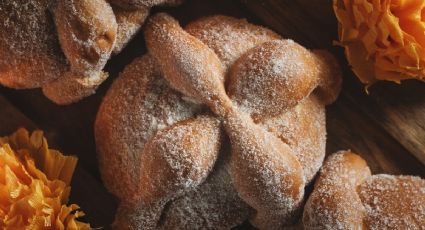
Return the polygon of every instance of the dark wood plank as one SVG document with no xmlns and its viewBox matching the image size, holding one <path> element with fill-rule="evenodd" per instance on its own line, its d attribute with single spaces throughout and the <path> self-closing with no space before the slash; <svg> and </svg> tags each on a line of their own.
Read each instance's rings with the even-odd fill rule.
<svg viewBox="0 0 425 230">
<path fill-rule="evenodd" d="M 108 229 L 113 219 L 117 203 L 114 197 L 106 191 L 102 184 L 101 184 L 78 164 L 73 177 L 71 185 L 72 189 L 71 190 L 70 203 L 75 203 L 79 205 L 86 214 L 85 220 L 89 222 L 94 227 L 107 227 L 104 229 Z M 37 126 L 10 103 L 2 96 L 0 94 L 0 136 L 9 135 L 21 127 L 27 128 L 29 130 L 33 130 L 37 128 Z M 53 143 L 50 139 L 49 144 Z"/>
<path fill-rule="evenodd" d="M 249 10 L 261 19 L 268 26 L 278 32 L 285 37 L 290 38 L 307 47 L 327 47 L 331 46 L 334 37 L 333 34 L 333 30 L 323 30 L 323 28 L 330 27 L 330 25 L 336 25 L 334 20 L 331 22 L 330 9 L 331 0 L 317 0 L 312 1 L 306 0 L 242 0 Z M 304 7 L 308 5 L 310 7 Z"/>
<path fill-rule="evenodd" d="M 415 158 L 403 146 L 376 123 L 368 117 L 364 115 L 354 104 L 342 96 L 338 101 L 327 109 L 327 128 L 328 132 L 327 151 L 328 154 L 341 150 L 349 149 L 361 155 L 367 162 L 373 173 L 403 174 L 416 175 L 425 178 L 425 167 Z"/>
<path fill-rule="evenodd" d="M 404 146 L 413 155 L 425 165 L 425 96 L 423 92 L 425 92 L 425 83 L 410 80 L 398 85 L 386 82 L 381 82 L 371 87 L 369 96 L 361 91 L 353 91 L 347 89 L 344 93 L 350 100 L 359 105 L 358 107 L 367 115 L 382 127 L 394 138 Z"/>
<path fill-rule="evenodd" d="M 10 103 L 4 98 L 5 97 L 0 96 L 0 136 L 5 136 L 10 134 L 20 127 L 24 127 L 28 129 L 34 129 L 35 125 L 21 113 Z"/>
</svg>

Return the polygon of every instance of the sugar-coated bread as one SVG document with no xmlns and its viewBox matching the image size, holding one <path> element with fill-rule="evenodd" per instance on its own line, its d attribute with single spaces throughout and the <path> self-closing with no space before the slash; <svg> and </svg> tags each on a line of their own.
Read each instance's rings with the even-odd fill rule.
<svg viewBox="0 0 425 230">
<path fill-rule="evenodd" d="M 324 105 L 329 102 L 315 91 L 323 84 L 321 78 L 334 78 L 326 75 L 335 73 L 327 69 L 331 65 L 292 41 L 284 40 L 268 29 L 250 24 L 246 21 L 223 16 L 210 16 L 191 23 L 184 29 L 170 15 L 158 14 L 150 18 L 145 28 L 145 35 L 149 54 L 130 63 L 109 90 L 98 113 L 95 128 L 96 141 L 102 177 L 109 190 L 120 198 L 121 202 L 114 224 L 115 229 L 229 229 L 247 220 L 259 229 L 281 229 L 292 225 L 301 212 L 304 201 L 304 188 L 312 179 L 320 167 L 324 158 L 326 134 Z M 286 68 L 299 60 L 316 64 L 306 66 L 318 68 L 306 73 L 299 70 L 282 90 L 294 90 L 297 84 L 306 84 L 299 92 L 285 92 L 291 103 L 282 110 L 276 109 L 270 116 L 256 116 L 251 108 L 245 108 L 225 90 L 230 84 L 230 71 L 237 62 L 250 67 L 250 59 L 243 57 L 253 50 L 259 50 L 270 43 L 280 50 L 286 44 L 290 44 L 303 54 L 288 60 Z M 241 89 L 238 98 L 246 97 L 246 92 L 259 93 L 262 89 L 269 91 L 268 84 L 247 85 L 243 76 L 239 74 Z M 272 55 L 263 55 L 265 65 L 276 62 L 281 56 L 278 51 L 270 50 Z M 340 84 L 325 84 L 332 95 L 339 93 Z M 265 75 L 275 77 L 277 82 L 284 82 L 285 73 Z M 202 158 L 195 157 L 195 153 L 206 151 Z M 215 138 L 221 132 L 228 138 Z M 269 103 L 270 98 L 264 97 L 265 103 Z M 261 80 L 272 82 L 266 77 Z M 196 129 L 208 131 L 199 133 Z M 191 131 L 185 129 L 192 126 Z M 185 140 L 190 140 L 187 146 Z M 220 152 L 215 151 L 219 146 Z"/>
<path fill-rule="evenodd" d="M 174 18 L 164 13 L 161 13 L 154 16 L 148 21 L 145 32 L 145 36 L 148 49 L 150 53 L 156 60 L 163 72 L 164 76 L 170 85 L 187 96 L 206 104 L 212 107 L 213 111 L 217 111 L 221 107 L 228 108 L 231 103 L 225 92 L 224 85 L 224 67 L 216 54 L 205 44 L 185 31 Z"/>
<path fill-rule="evenodd" d="M 256 25 L 251 24 L 246 21 L 246 19 L 239 19 L 222 15 L 217 15 L 213 16 L 210 16 L 198 19 L 188 24 L 185 28 L 187 32 L 200 40 L 214 51 L 223 63 L 226 69 L 229 69 L 237 59 L 249 49 L 264 42 L 276 39 L 282 39 L 281 36 L 269 29 Z"/>
<path fill-rule="evenodd" d="M 61 50 L 53 21 L 50 16 L 48 9 L 52 6 L 52 0 L 22 0 L 6 1 L 0 1 L 0 83 L 6 86 L 14 88 L 36 88 L 41 86 L 45 83 L 58 78 L 61 74 L 67 70 L 67 61 Z"/>
<path fill-rule="evenodd" d="M 145 216 L 144 221 L 149 226 L 155 226 L 158 220 L 158 215 L 150 215 L 150 213 L 160 213 L 163 206 L 169 201 L 195 188 L 204 181 L 211 171 L 220 151 L 222 136 L 219 120 L 213 117 L 203 116 L 182 121 L 157 132 L 145 145 L 140 161 L 140 187 L 139 192 L 140 199 L 137 199 L 144 208 L 140 215 Z M 153 206 L 153 211 L 149 208 Z M 149 216 L 153 217 L 150 221 Z"/>
<path fill-rule="evenodd" d="M 230 168 L 228 162 L 230 155 L 229 149 L 225 148 L 221 153 L 220 157 L 215 164 L 214 168 L 204 183 L 195 189 L 189 192 L 183 196 L 170 203 L 167 209 L 164 213 L 164 221 L 161 225 L 161 229 L 175 229 L 177 225 L 181 229 L 229 229 L 241 223 L 256 212 L 256 211 L 243 201 L 239 196 L 230 177 Z"/>
<path fill-rule="evenodd" d="M 42 90 L 44 95 L 52 101 L 57 104 L 64 105 L 73 103 L 78 101 L 85 97 L 92 95 L 100 84 L 108 77 L 108 73 L 101 71 L 92 71 L 84 73 L 81 73 L 69 71 L 64 73 L 61 77 L 55 80 L 49 82 L 42 86 Z"/>
<path fill-rule="evenodd" d="M 42 88 L 45 95 L 55 103 L 62 105 L 76 102 L 94 93 L 97 87 L 109 76 L 103 69 L 112 54 L 118 54 L 141 28 L 152 6 L 159 4 L 175 5 L 182 2 L 181 0 L 142 1 L 147 3 L 137 8 L 123 8 L 117 5 L 111 5 L 109 0 L 13 0 L 13 1 L 0 1 L 0 84 L 9 87 L 18 89 L 27 88 Z"/>
<path fill-rule="evenodd" d="M 283 112 L 279 115 L 274 117 L 263 117 L 255 121 L 268 131 L 274 134 L 290 147 L 300 163 L 302 167 L 306 183 L 310 183 L 322 165 L 325 156 L 326 144 L 326 115 L 321 100 L 314 96 L 310 96 L 301 101 L 295 108 Z"/>
<path fill-rule="evenodd" d="M 379 174 L 372 176 L 362 183 L 359 188 L 359 195 L 365 208 L 366 216 L 364 221 L 367 228 L 372 229 L 420 229 L 425 227 L 425 180 L 421 178 L 412 176 L 397 176 L 391 175 Z"/>
<path fill-rule="evenodd" d="M 58 0 L 54 10 L 54 18 L 61 46 L 64 53 L 70 63 L 70 68 L 73 72 L 82 73 L 101 70 L 106 63 L 111 53 L 117 37 L 117 24 L 115 16 L 110 5 L 104 0 Z"/>
<path fill-rule="evenodd" d="M 172 6 L 180 4 L 185 0 L 110 0 L 111 3 L 121 7 L 125 9 L 141 9 L 147 7 L 152 7 L 158 5 L 170 5 Z"/>
<path fill-rule="evenodd" d="M 305 229 L 421 229 L 425 224 L 425 180 L 418 177 L 410 176 L 397 176 L 381 174 L 377 175 L 371 175 L 370 171 L 365 161 L 359 156 L 349 151 L 341 151 L 330 156 L 326 161 L 315 184 L 314 189 L 305 206 L 303 217 L 303 224 Z"/>
<path fill-rule="evenodd" d="M 230 161 L 231 171 L 231 175 L 235 188 L 239 195 L 243 200 L 257 211 L 256 215 L 252 218 L 251 222 L 257 227 L 261 229 L 280 229 L 286 224 L 292 222 L 294 215 L 300 207 L 304 196 L 305 179 L 301 165 L 291 148 L 277 137 L 253 122 L 250 118 L 243 114 L 233 114 L 226 120 L 224 125 L 230 140 L 232 149 Z"/>
<path fill-rule="evenodd" d="M 356 187 L 362 183 L 370 174 L 370 170 L 364 160 L 358 156 L 349 152 L 345 153 L 342 152 L 329 157 L 321 170 L 320 175 L 315 184 L 314 190 L 308 199 L 304 209 L 303 222 L 305 229 L 362 229 L 365 211 L 359 196 L 356 191 Z"/>
<path fill-rule="evenodd" d="M 222 137 L 220 126 L 220 121 L 213 117 L 202 116 L 195 118 L 181 121 L 171 126 L 157 132 L 145 145 L 141 158 L 141 170 L 140 195 L 143 202 L 147 204 L 159 202 L 162 199 L 166 200 L 173 198 L 178 194 L 186 192 L 186 190 L 193 188 L 200 184 L 206 178 L 213 166 L 218 156 Z"/>
<path fill-rule="evenodd" d="M 139 195 L 137 189 L 140 182 L 140 158 L 145 144 L 157 131 L 167 127 L 179 121 L 190 118 L 200 111 L 200 106 L 184 100 L 181 94 L 169 88 L 162 76 L 159 69 L 153 59 L 148 55 L 137 59 L 127 66 L 110 88 L 104 99 L 97 115 L 95 126 L 95 134 L 100 170 L 105 184 L 110 191 L 121 199 L 126 200 L 135 200 Z"/>
<path fill-rule="evenodd" d="M 320 65 L 313 54 L 305 48 L 291 40 L 272 40 L 274 41 L 265 42 L 249 50 L 238 59 L 233 66 L 230 72 L 228 82 L 228 93 L 232 99 L 242 107 L 249 110 L 255 116 L 275 116 L 287 109 L 294 106 L 311 93 L 317 86 L 319 79 L 319 71 Z"/>
<path fill-rule="evenodd" d="M 112 52 L 113 54 L 117 54 L 121 51 L 140 29 L 148 15 L 150 11 L 150 7 L 142 7 L 139 9 L 124 9 L 116 6 L 112 6 L 116 19 L 118 27 L 117 32 L 117 36 L 114 48 Z"/>
</svg>

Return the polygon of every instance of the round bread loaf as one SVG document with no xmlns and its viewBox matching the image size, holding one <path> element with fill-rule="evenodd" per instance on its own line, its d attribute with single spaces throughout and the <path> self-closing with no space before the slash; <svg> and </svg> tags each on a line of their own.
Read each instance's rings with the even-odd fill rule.
<svg viewBox="0 0 425 230">
<path fill-rule="evenodd" d="M 170 15 L 158 14 L 150 19 L 145 31 L 149 54 L 137 59 L 127 67 L 108 91 L 98 113 L 95 126 L 96 145 L 103 179 L 110 191 L 120 198 L 121 202 L 114 224 L 115 228 L 144 229 L 228 229 L 248 220 L 257 227 L 263 229 L 278 229 L 292 224 L 302 207 L 305 186 L 310 182 L 321 165 L 325 154 L 325 104 L 330 102 L 323 99 L 316 91 L 326 81 L 331 95 L 338 95 L 340 84 L 321 79 L 328 73 L 338 73 L 327 69 L 330 65 L 315 54 L 288 40 L 284 40 L 268 29 L 250 24 L 244 20 L 223 16 L 212 16 L 192 22 L 184 30 Z M 317 71 L 306 75 L 301 71 L 294 75 L 283 72 L 275 76 L 295 78 L 288 82 L 289 89 L 295 89 L 297 84 L 303 83 L 308 85 L 288 107 L 270 115 L 261 111 L 254 116 L 253 108 L 242 106 L 224 89 L 228 88 L 230 69 L 239 61 L 244 65 L 244 55 L 268 43 L 291 44 L 302 52 Z M 196 125 L 204 130 L 188 139 L 189 133 L 176 132 L 194 121 L 206 123 Z M 197 152 L 210 151 L 202 159 L 194 158 L 192 146 L 212 145 Z M 253 94 L 268 84 L 250 86 L 246 85 L 246 92 Z M 296 58 L 287 58 L 283 63 L 288 68 L 301 60 Z M 275 62 L 279 55 L 264 55 L 265 63 Z M 217 139 L 213 133 L 225 133 L 228 138 Z M 216 156 L 212 147 L 216 145 L 220 146 L 220 152 Z M 163 143 L 158 141 L 165 137 L 175 137 Z M 179 156 L 178 160 L 164 160 L 172 156 Z M 208 125 L 211 121 L 218 121 L 221 125 Z M 340 80 L 340 75 L 325 78 Z M 269 103 L 270 98 L 265 97 L 264 102 Z M 245 94 L 239 94 L 242 101 Z M 153 146 L 163 151 L 153 150 Z M 171 153 L 178 149 L 179 154 Z"/>
</svg>

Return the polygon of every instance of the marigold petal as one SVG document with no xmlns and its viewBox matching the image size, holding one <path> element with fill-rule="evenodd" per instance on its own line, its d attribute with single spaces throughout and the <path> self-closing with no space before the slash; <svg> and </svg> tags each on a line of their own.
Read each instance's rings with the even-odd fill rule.
<svg viewBox="0 0 425 230">
<path fill-rule="evenodd" d="M 365 0 L 333 0 L 333 6 L 335 14 L 339 23 L 339 44 L 345 47 L 345 53 L 353 71 L 363 83 L 371 84 L 377 80 L 387 80 L 397 82 L 406 79 L 414 78 L 423 81 L 425 74 L 425 0 Z"/>
<path fill-rule="evenodd" d="M 63 229 L 67 226 L 73 229 L 90 229 L 90 225 L 76 220 L 85 213 L 78 211 L 79 207 L 76 205 L 66 205 L 70 192 L 69 184 L 77 162 L 77 158 L 65 156 L 58 151 L 49 149 L 47 142 L 41 131 L 32 132 L 31 137 L 25 129 L 20 129 L 9 137 L 0 138 L 0 229 Z"/>
</svg>

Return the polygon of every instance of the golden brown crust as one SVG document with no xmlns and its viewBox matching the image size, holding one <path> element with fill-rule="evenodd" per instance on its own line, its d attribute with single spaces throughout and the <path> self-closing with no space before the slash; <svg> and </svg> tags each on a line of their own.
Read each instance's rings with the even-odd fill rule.
<svg viewBox="0 0 425 230">
<path fill-rule="evenodd" d="M 82 74 L 71 72 L 67 72 L 63 74 L 60 78 L 53 81 L 46 83 L 42 88 L 43 94 L 52 101 L 60 105 L 65 105 L 73 103 L 78 101 L 81 99 L 94 94 L 97 88 L 103 81 L 107 79 L 108 74 L 102 71 L 95 71 Z"/>
<path fill-rule="evenodd" d="M 142 9 L 146 7 L 152 7 L 158 5 L 168 5 L 173 6 L 181 4 L 184 0 L 110 0 L 111 3 L 121 7 L 122 8 L 131 10 L 138 9 Z"/>
<path fill-rule="evenodd" d="M 0 1 L 0 83 L 6 86 L 16 88 L 34 88 L 39 87 L 45 83 L 59 77 L 67 68 L 66 60 L 61 51 L 58 39 L 55 32 L 55 27 L 50 17 L 48 9 L 51 5 L 51 0 L 18 0 L 14 1 Z"/>
<path fill-rule="evenodd" d="M 276 39 L 281 39 L 281 36 L 267 28 L 251 24 L 244 19 L 239 19 L 227 16 L 219 15 L 215 15 L 199 19 L 188 24 L 185 28 L 187 32 L 200 40 L 214 51 L 220 59 L 225 67 L 226 70 L 244 53 L 249 49 L 264 42 Z"/>
<path fill-rule="evenodd" d="M 369 229 L 422 229 L 425 225 L 425 180 L 418 177 L 408 176 L 396 176 L 382 174 L 370 176 L 359 188 L 358 192 L 366 211 L 365 225 Z"/>
<path fill-rule="evenodd" d="M 100 71 L 104 66 L 110 55 L 116 40 L 117 32 L 117 23 L 111 7 L 105 0 L 94 0 L 90 1 L 84 0 L 59 0 L 54 10 L 54 17 L 57 31 L 62 49 L 70 64 L 70 68 L 73 72 L 82 73 L 93 71 Z"/>
<path fill-rule="evenodd" d="M 223 66 L 217 55 L 207 46 L 200 41 L 183 30 L 175 19 L 166 14 L 162 13 L 151 17 L 145 29 L 145 38 L 149 52 L 154 57 L 161 68 L 165 78 L 169 83 L 173 87 L 187 96 L 210 106 L 214 112 L 225 107 L 230 107 L 231 103 L 225 92 L 224 85 L 224 71 Z"/>
<path fill-rule="evenodd" d="M 127 66 L 110 88 L 103 101 L 98 112 L 95 125 L 95 136 L 100 169 L 105 185 L 115 195 L 124 200 L 135 200 L 139 196 L 136 184 L 139 184 L 140 158 L 147 140 L 159 130 L 180 121 L 191 117 L 200 110 L 200 106 L 183 100 L 180 94 L 169 88 L 161 76 L 158 68 L 150 56 L 144 56 L 135 60 Z"/>
<path fill-rule="evenodd" d="M 43 87 L 44 94 L 58 104 L 67 104 L 75 102 L 93 93 L 97 87 L 108 75 L 101 71 L 113 52 L 117 53 L 121 50 L 140 28 L 148 14 L 150 6 L 156 4 L 178 4 L 180 0 L 143 1 L 149 2 L 149 6 L 144 6 L 137 9 L 129 10 L 121 9 L 115 6 L 114 11 L 107 0 L 56 0 L 13 0 L 15 1 L 0 1 L 0 84 L 14 88 L 32 88 Z"/>
<path fill-rule="evenodd" d="M 314 190 L 308 199 L 304 208 L 303 224 L 306 229 L 362 229 L 363 223 L 363 219 L 365 215 L 365 209 L 356 191 L 357 186 L 361 184 L 370 174 L 370 170 L 364 160 L 358 156 L 347 151 L 335 154 L 329 157 L 321 170 L 320 175 L 315 184 Z"/>
<path fill-rule="evenodd" d="M 228 228 L 234 226 L 249 217 L 251 223 L 263 229 L 278 229 L 288 224 L 292 224 L 293 219 L 300 210 L 304 194 L 304 186 L 315 174 L 322 162 L 325 148 L 324 104 L 316 95 L 309 92 L 300 92 L 304 96 L 294 100 L 293 106 L 271 118 L 261 117 L 254 120 L 231 101 L 224 89 L 224 77 L 229 66 L 221 63 L 239 57 L 231 52 L 242 53 L 267 41 L 276 40 L 273 35 L 263 28 L 250 25 L 246 21 L 217 16 L 199 20 L 205 24 L 193 23 L 195 33 L 202 37 L 202 28 L 206 32 L 205 41 L 184 31 L 174 19 L 163 13 L 150 18 L 145 33 L 147 45 L 152 58 L 147 57 L 128 66 L 129 72 L 125 71 L 109 91 L 100 109 L 96 124 L 96 137 L 102 174 L 108 187 L 121 198 L 135 201 L 135 205 L 122 204 L 115 223 L 123 223 L 136 228 L 184 228 L 189 223 L 200 228 Z M 154 96 L 155 100 L 142 96 L 146 94 L 161 95 L 169 85 L 183 94 L 167 89 L 179 95 L 176 100 L 186 102 L 178 105 L 185 117 L 181 120 L 196 116 L 197 111 L 189 109 L 193 104 L 186 101 L 204 102 L 211 111 L 209 116 L 215 116 L 224 122 L 225 130 L 232 143 L 220 141 L 218 145 L 233 149 L 228 157 L 220 155 L 214 161 L 218 168 L 205 170 L 208 174 L 189 180 L 193 182 L 198 178 L 206 178 L 205 182 L 194 183 L 189 189 L 183 185 L 190 177 L 180 177 L 179 170 L 170 170 L 164 158 L 152 156 L 169 152 L 167 146 L 178 146 L 178 140 L 169 140 L 160 144 L 146 144 L 146 140 L 139 137 L 160 138 L 162 133 L 156 124 L 145 122 L 144 127 L 132 125 L 136 121 L 149 121 L 145 117 L 157 120 L 157 113 L 170 114 L 168 107 L 159 106 L 166 97 Z M 152 87 L 139 87 L 137 92 L 132 79 L 136 79 L 145 74 L 151 75 L 153 70 L 162 84 Z M 227 43 L 222 40 L 216 44 L 212 38 L 220 36 L 218 28 L 236 27 L 233 35 L 231 30 L 222 31 L 227 40 L 233 37 L 234 41 Z M 126 103 L 136 97 L 143 97 L 130 105 L 138 107 L 135 116 L 133 108 L 116 106 L 122 100 Z M 190 153 L 186 159 L 177 160 L 184 169 L 192 169 Z M 230 52 L 223 52 L 220 56 L 214 53 L 220 43 Z M 161 128 L 172 129 L 179 127 L 180 123 L 161 124 Z M 123 149 L 109 149 L 112 143 L 116 143 Z M 195 145 L 202 143 L 202 139 L 193 138 Z M 250 42 L 247 46 L 241 38 L 251 38 Z M 154 111 L 142 108 L 148 103 Z M 274 56 L 266 56 L 266 60 L 273 62 Z M 320 78 L 318 72 L 311 79 Z M 222 23 L 217 23 L 219 18 L 225 18 Z M 142 165 L 133 165 L 134 159 Z M 316 58 L 312 55 L 310 61 L 315 62 Z M 218 218 L 232 215 L 234 218 Z M 126 164 L 132 167 L 130 173 Z M 167 151 L 157 151 L 161 147 Z M 310 128 L 316 131 L 310 134 Z M 131 146 L 137 146 L 136 151 Z M 135 173 L 133 169 L 141 170 Z M 224 196 L 221 192 L 229 193 Z M 125 143 L 118 143 L 117 139 Z M 124 132 L 129 129 L 133 132 Z"/>
<path fill-rule="evenodd" d="M 421 229 L 425 224 L 425 180 L 418 177 L 406 176 L 395 176 L 382 174 L 371 176 L 370 171 L 365 162 L 361 157 L 348 151 L 333 154 L 328 158 L 315 185 L 315 187 L 305 206 L 303 218 L 303 224 L 305 229 Z"/>
<path fill-rule="evenodd" d="M 112 6 L 116 19 L 118 25 L 116 42 L 112 52 L 117 55 L 127 44 L 134 36 L 140 29 L 143 24 L 149 13 L 150 9 L 149 7 L 142 7 L 139 9 L 131 10 L 125 9 L 119 8 L 121 7 Z"/>
<path fill-rule="evenodd" d="M 328 52 L 324 50 L 314 50 L 313 52 L 317 60 L 320 64 L 318 65 L 319 69 L 319 86 L 315 90 L 315 94 L 327 105 L 333 103 L 337 98 L 341 90 L 342 84 L 342 73 L 340 68 L 338 62 L 334 56 Z"/>
<path fill-rule="evenodd" d="M 291 40 L 275 40 L 260 44 L 244 53 L 233 65 L 229 75 L 228 83 L 228 94 L 238 105 L 248 110 L 255 117 L 261 117 L 265 116 L 269 117 L 278 115 L 284 111 L 296 105 L 310 94 L 317 85 L 319 80 L 319 75 L 318 71 L 321 63 L 317 63 L 315 57 L 306 49 Z"/>
</svg>

